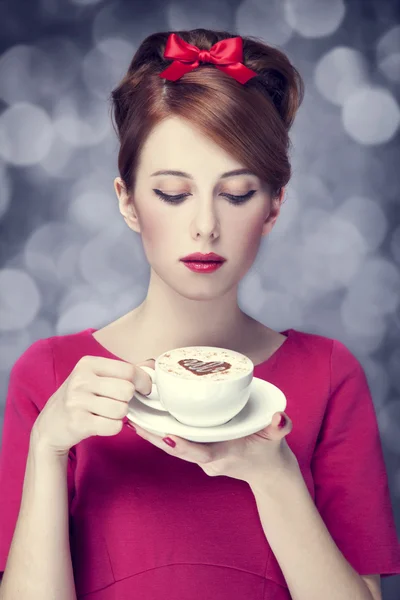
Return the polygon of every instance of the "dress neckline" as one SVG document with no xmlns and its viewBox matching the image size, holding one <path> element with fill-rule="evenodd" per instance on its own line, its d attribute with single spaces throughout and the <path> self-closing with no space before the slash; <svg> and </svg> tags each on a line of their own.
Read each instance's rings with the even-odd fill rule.
<svg viewBox="0 0 400 600">
<path fill-rule="evenodd" d="M 277 358 L 282 351 L 285 346 L 293 340 L 294 329 L 290 328 L 290 329 L 278 332 L 287 338 L 267 359 L 258 364 L 254 365 L 254 369 L 259 369 L 264 367 Z M 113 358 L 119 360 L 123 360 L 125 363 L 125 360 L 118 356 L 113 353 L 100 343 L 93 335 L 94 331 L 95 332 L 99 330 L 95 328 L 88 328 L 82 333 L 88 334 L 94 344 L 104 352 Z"/>
</svg>

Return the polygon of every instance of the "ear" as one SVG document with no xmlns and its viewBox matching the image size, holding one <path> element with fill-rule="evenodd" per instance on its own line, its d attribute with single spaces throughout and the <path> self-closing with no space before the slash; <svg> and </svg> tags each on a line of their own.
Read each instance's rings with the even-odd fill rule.
<svg viewBox="0 0 400 600">
<path fill-rule="evenodd" d="M 132 197 L 127 193 L 125 184 L 120 177 L 116 177 L 114 181 L 114 187 L 119 203 L 119 210 L 123 217 L 129 228 L 138 233 L 140 233 L 140 227 L 139 216 L 134 204 Z"/>
<path fill-rule="evenodd" d="M 280 213 L 281 205 L 283 201 L 285 193 L 285 188 L 283 187 L 278 197 L 271 199 L 270 204 L 270 209 L 267 218 L 265 219 L 262 231 L 262 236 L 268 235 L 274 226 L 277 219 Z"/>
</svg>

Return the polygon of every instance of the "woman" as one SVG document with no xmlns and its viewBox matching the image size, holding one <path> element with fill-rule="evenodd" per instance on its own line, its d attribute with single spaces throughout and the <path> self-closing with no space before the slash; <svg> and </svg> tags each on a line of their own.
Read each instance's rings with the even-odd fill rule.
<svg viewBox="0 0 400 600">
<path fill-rule="evenodd" d="M 130 229 L 140 234 L 152 272 L 145 302 L 101 330 L 91 329 L 37 341 L 17 360 L 11 372 L 6 406 L 0 473 L 2 495 L 0 509 L 2 599 L 132 599 L 151 600 L 192 598 L 266 600 L 355 598 L 363 600 L 380 599 L 380 577 L 400 573 L 400 555 L 374 407 L 361 364 L 340 341 L 291 329 L 278 333 L 247 315 L 237 304 L 238 283 L 253 263 L 262 237 L 273 230 L 290 176 L 288 133 L 303 96 L 303 80 L 283 53 L 256 40 L 200 29 L 177 34 L 159 33 L 147 37 L 135 53 L 127 74 L 112 95 L 115 120 L 121 146 L 115 185 L 120 211 Z M 151 389 L 150 377 L 139 365 L 154 366 L 154 358 L 168 349 L 190 345 L 211 345 L 236 350 L 253 359 L 255 376 L 280 386 L 287 398 L 287 413 L 273 415 L 272 423 L 249 437 L 201 445 L 165 432 L 165 437 L 126 427 L 127 404 L 135 389 L 147 395 Z M 227 260 L 214 273 L 194 272 L 180 259 L 194 252 L 218 254 Z"/>
</svg>

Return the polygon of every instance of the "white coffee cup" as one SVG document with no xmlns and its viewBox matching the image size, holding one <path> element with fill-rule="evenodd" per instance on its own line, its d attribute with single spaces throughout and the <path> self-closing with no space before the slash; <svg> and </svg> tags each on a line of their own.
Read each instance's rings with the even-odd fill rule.
<svg viewBox="0 0 400 600">
<path fill-rule="evenodd" d="M 245 406 L 249 398 L 254 369 L 254 364 L 248 357 L 238 352 L 218 347 L 204 346 L 190 346 L 170 350 L 160 355 L 155 362 L 155 369 L 145 368 L 146 372 L 151 373 L 153 383 L 150 395 L 158 399 L 164 409 L 183 424 L 199 427 L 208 427 L 224 424 L 237 415 Z M 151 405 L 146 396 L 135 391 L 135 396 L 149 406 Z"/>
</svg>

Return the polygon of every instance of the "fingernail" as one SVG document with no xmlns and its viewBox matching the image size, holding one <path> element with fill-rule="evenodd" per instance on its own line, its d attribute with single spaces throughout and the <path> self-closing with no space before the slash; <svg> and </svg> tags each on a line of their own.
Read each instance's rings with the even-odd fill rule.
<svg viewBox="0 0 400 600">
<path fill-rule="evenodd" d="M 284 414 L 282 412 L 281 417 L 281 419 L 279 423 L 278 422 L 278 426 L 279 428 L 283 428 L 284 427 L 286 423 L 286 419 Z"/>
<path fill-rule="evenodd" d="M 136 428 L 130 423 L 132 422 L 127 421 L 126 424 L 128 427 L 132 429 L 136 432 Z"/>
<path fill-rule="evenodd" d="M 166 437 L 162 439 L 164 440 L 163 441 L 168 445 L 174 448 L 176 445 L 176 444 L 171 438 L 167 437 Z"/>
</svg>

